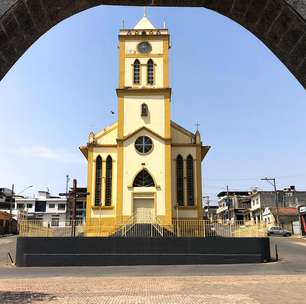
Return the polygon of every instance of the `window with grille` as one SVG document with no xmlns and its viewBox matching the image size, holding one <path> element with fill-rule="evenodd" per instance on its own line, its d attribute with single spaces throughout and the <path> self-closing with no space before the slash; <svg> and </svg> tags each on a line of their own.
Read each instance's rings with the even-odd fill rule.
<svg viewBox="0 0 306 304">
<path fill-rule="evenodd" d="M 149 173 L 146 170 L 142 170 L 142 171 L 138 173 L 134 180 L 133 185 L 133 187 L 154 187 L 155 185 L 153 179 Z"/>
<path fill-rule="evenodd" d="M 134 78 L 133 80 L 134 84 L 140 84 L 140 63 L 138 59 L 137 58 L 134 62 L 133 66 L 134 72 Z"/>
<path fill-rule="evenodd" d="M 52 215 L 51 220 L 51 226 L 54 227 L 58 227 L 59 225 L 59 219 L 60 221 L 59 215 Z"/>
<path fill-rule="evenodd" d="M 147 64 L 147 83 L 151 85 L 155 84 L 154 83 L 154 63 L 152 59 L 150 59 Z"/>
<path fill-rule="evenodd" d="M 187 158 L 187 203 L 189 206 L 193 206 L 194 204 L 194 163 L 193 158 L 190 154 Z"/>
<path fill-rule="evenodd" d="M 47 205 L 46 201 L 36 201 L 35 204 L 35 212 L 46 212 L 46 203 Z"/>
<path fill-rule="evenodd" d="M 58 210 L 65 210 L 66 208 L 66 204 L 58 204 Z"/>
<path fill-rule="evenodd" d="M 106 170 L 105 195 L 105 205 L 107 206 L 111 206 L 112 198 L 112 160 L 111 156 L 108 156 L 106 160 Z"/>
<path fill-rule="evenodd" d="M 179 206 L 183 206 L 184 204 L 184 182 L 183 163 L 183 159 L 181 155 L 178 155 L 177 159 L 176 160 L 176 174 L 177 198 L 177 203 Z"/>
<path fill-rule="evenodd" d="M 102 160 L 101 156 L 98 156 L 96 159 L 96 171 L 95 188 L 95 206 L 99 206 L 101 204 L 101 200 L 102 176 Z"/>
</svg>

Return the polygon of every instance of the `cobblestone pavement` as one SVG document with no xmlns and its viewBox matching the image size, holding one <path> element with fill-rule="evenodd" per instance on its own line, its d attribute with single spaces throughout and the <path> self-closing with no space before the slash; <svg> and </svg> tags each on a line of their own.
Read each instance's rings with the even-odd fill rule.
<svg viewBox="0 0 306 304">
<path fill-rule="evenodd" d="M 296 304 L 305 302 L 306 275 L 282 275 L 256 276 L 226 276 L 160 277 L 131 277 L 113 278 L 109 277 L 89 278 L 84 277 L 74 278 L 60 277 L 44 279 L 39 278 L 31 279 L 0 279 L 0 304 L 7 304 L 11 303 L 26 304 L 31 303 L 36 304 L 46 303 L 51 304 L 92 304 L 96 303 L 117 304 L 140 304 L 145 303 L 154 304 L 165 303 L 172 304 L 176 303 L 199 304 L 232 304 L 289 303 Z"/>
</svg>

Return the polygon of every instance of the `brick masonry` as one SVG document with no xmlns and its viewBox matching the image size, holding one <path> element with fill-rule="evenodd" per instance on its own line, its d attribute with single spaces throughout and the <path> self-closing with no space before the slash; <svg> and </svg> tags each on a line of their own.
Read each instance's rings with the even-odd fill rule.
<svg viewBox="0 0 306 304">
<path fill-rule="evenodd" d="M 99 5 L 139 5 L 203 7 L 216 11 L 232 19 L 247 29 L 260 39 L 286 66 L 306 89 L 306 0 L 189 0 L 109 0 L 0 0 L 0 81 L 13 65 L 36 40 L 60 21 L 84 10 Z"/>
</svg>

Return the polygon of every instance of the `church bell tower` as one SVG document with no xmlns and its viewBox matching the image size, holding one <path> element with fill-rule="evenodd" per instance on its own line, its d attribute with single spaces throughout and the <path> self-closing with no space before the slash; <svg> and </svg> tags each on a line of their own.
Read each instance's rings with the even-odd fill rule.
<svg viewBox="0 0 306 304">
<path fill-rule="evenodd" d="M 124 207 L 123 197 L 127 197 L 124 188 L 129 188 L 127 171 L 133 171 L 127 168 L 128 164 L 135 167 L 137 173 L 142 167 L 149 172 L 153 171 L 152 166 L 160 165 L 163 169 L 157 174 L 161 178 L 156 177 L 160 186 L 160 191 L 155 194 L 158 198 L 155 204 L 155 214 L 162 216 L 165 221 L 171 223 L 171 135 L 170 106 L 171 90 L 169 86 L 169 51 L 170 45 L 168 29 L 156 29 L 147 17 L 145 12 L 144 16 L 133 29 L 121 29 L 119 35 L 119 83 L 117 91 L 118 101 L 118 131 L 117 135 L 118 149 L 118 188 L 117 215 L 130 213 Z M 126 139 L 133 134 L 138 132 L 146 133 L 151 132 L 156 139 L 154 145 L 155 153 L 139 155 L 139 159 L 133 158 L 137 163 L 131 164 L 131 154 L 126 150 L 127 146 Z M 163 141 L 163 145 L 159 148 L 158 141 Z M 157 155 L 156 150 L 160 149 Z M 123 189 L 119 194 L 119 189 Z"/>
</svg>

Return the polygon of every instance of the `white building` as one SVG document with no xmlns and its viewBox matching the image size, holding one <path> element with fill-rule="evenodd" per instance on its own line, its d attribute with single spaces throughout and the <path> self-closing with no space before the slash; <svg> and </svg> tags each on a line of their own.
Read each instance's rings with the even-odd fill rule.
<svg viewBox="0 0 306 304">
<path fill-rule="evenodd" d="M 66 220 L 67 202 L 66 198 L 63 198 L 55 196 L 51 196 L 49 192 L 45 191 L 38 191 L 38 195 L 33 198 L 15 197 L 15 201 L 12 212 L 14 217 L 17 219 L 19 212 L 23 211 L 27 213 L 28 219 L 35 220 L 42 222 L 45 227 L 49 226 L 56 227 L 61 227 L 65 226 Z"/>
</svg>

